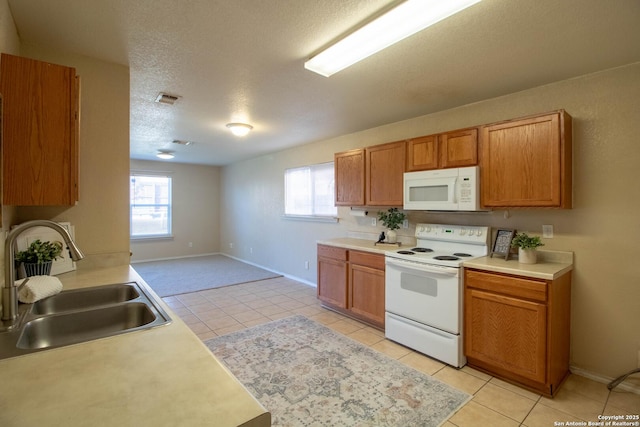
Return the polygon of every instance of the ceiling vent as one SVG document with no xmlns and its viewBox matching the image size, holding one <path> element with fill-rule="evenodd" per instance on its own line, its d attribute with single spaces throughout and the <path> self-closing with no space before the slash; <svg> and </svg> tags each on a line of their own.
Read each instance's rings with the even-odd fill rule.
<svg viewBox="0 0 640 427">
<path fill-rule="evenodd" d="M 181 97 L 164 93 L 161 92 L 161 94 L 160 92 L 155 100 L 155 102 L 165 104 L 172 105 Z"/>
<path fill-rule="evenodd" d="M 186 146 L 190 146 L 190 145 L 194 144 L 194 141 L 176 140 L 171 141 L 175 144 Z"/>
</svg>

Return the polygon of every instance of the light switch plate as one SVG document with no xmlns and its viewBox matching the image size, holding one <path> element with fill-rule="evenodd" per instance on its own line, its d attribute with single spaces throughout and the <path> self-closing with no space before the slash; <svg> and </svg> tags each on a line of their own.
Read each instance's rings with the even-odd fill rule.
<svg viewBox="0 0 640 427">
<path fill-rule="evenodd" d="M 545 238 L 553 238 L 554 234 L 553 227 L 553 225 L 543 225 L 542 228 L 542 237 Z"/>
</svg>

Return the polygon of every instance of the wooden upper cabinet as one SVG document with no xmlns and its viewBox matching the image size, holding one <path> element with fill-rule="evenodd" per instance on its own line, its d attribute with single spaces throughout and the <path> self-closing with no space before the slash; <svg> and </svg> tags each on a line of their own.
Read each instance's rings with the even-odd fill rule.
<svg viewBox="0 0 640 427">
<path fill-rule="evenodd" d="M 438 148 L 438 139 L 437 135 L 431 135 L 410 139 L 407 142 L 407 171 L 415 171 L 433 169 L 437 169 L 439 161 Z"/>
<path fill-rule="evenodd" d="M 334 154 L 335 186 L 335 202 L 336 206 L 361 206 L 365 204 L 365 149 L 357 149 Z"/>
<path fill-rule="evenodd" d="M 3 97 L 3 154 L 2 167 L 3 189 L 3 204 L 26 206 L 31 205 L 73 205 L 78 199 L 78 145 L 79 123 L 79 81 L 74 68 L 66 67 L 2 53 L 0 65 L 0 91 Z"/>
<path fill-rule="evenodd" d="M 440 167 L 444 168 L 473 166 L 478 164 L 478 132 L 477 128 L 473 128 L 441 134 L 439 136 Z"/>
<path fill-rule="evenodd" d="M 406 144 L 405 140 L 396 142 L 367 147 L 365 150 L 366 158 L 366 204 L 373 206 L 403 206 L 403 191 L 405 166 Z"/>
<path fill-rule="evenodd" d="M 488 125 L 482 128 L 481 141 L 481 187 L 482 207 L 544 207 L 571 208 L 572 149 L 571 116 L 561 109 L 560 111 Z"/>
<path fill-rule="evenodd" d="M 409 139 L 407 142 L 407 171 L 415 171 L 446 168 L 473 166 L 478 164 L 478 128 L 469 128 L 440 134 L 436 135 L 432 135 Z"/>
</svg>

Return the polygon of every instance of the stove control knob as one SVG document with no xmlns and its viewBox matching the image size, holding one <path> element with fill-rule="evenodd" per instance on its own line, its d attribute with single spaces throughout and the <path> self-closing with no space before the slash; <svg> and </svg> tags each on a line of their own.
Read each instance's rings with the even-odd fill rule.
<svg viewBox="0 0 640 427">
<path fill-rule="evenodd" d="M 460 231 L 460 235 L 462 236 L 466 235 L 467 231 L 465 228 L 461 228 Z"/>
<path fill-rule="evenodd" d="M 479 230 L 476 230 L 476 235 L 478 236 L 482 236 L 482 234 L 483 234 L 481 229 L 477 229 Z"/>
</svg>

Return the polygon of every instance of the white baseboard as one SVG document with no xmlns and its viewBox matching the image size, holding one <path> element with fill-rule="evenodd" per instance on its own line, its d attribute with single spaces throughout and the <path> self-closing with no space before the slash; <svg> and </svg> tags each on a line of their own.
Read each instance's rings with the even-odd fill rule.
<svg viewBox="0 0 640 427">
<path fill-rule="evenodd" d="M 602 383 L 607 384 L 616 379 L 598 374 L 593 373 L 574 366 L 570 366 L 571 373 L 581 376 L 585 377 L 594 381 Z M 640 394 L 640 385 L 635 385 L 624 382 L 620 384 L 614 389 L 618 389 L 628 391 L 635 393 Z"/>
<path fill-rule="evenodd" d="M 311 286 L 315 288 L 317 284 L 295 276 L 266 267 L 259 264 L 254 263 L 250 261 L 229 255 L 224 253 L 220 253 L 220 255 L 226 256 L 233 259 L 249 264 L 268 271 L 281 275 L 285 277 L 305 284 Z"/>
<path fill-rule="evenodd" d="M 206 256 L 219 255 L 223 255 L 227 256 L 226 254 L 222 254 L 222 253 L 217 252 L 215 253 L 208 253 L 191 255 L 171 257 L 162 258 L 146 259 L 144 260 L 130 261 L 130 264 L 142 263 L 149 262 L 162 261 L 180 259 L 200 257 Z"/>
</svg>

